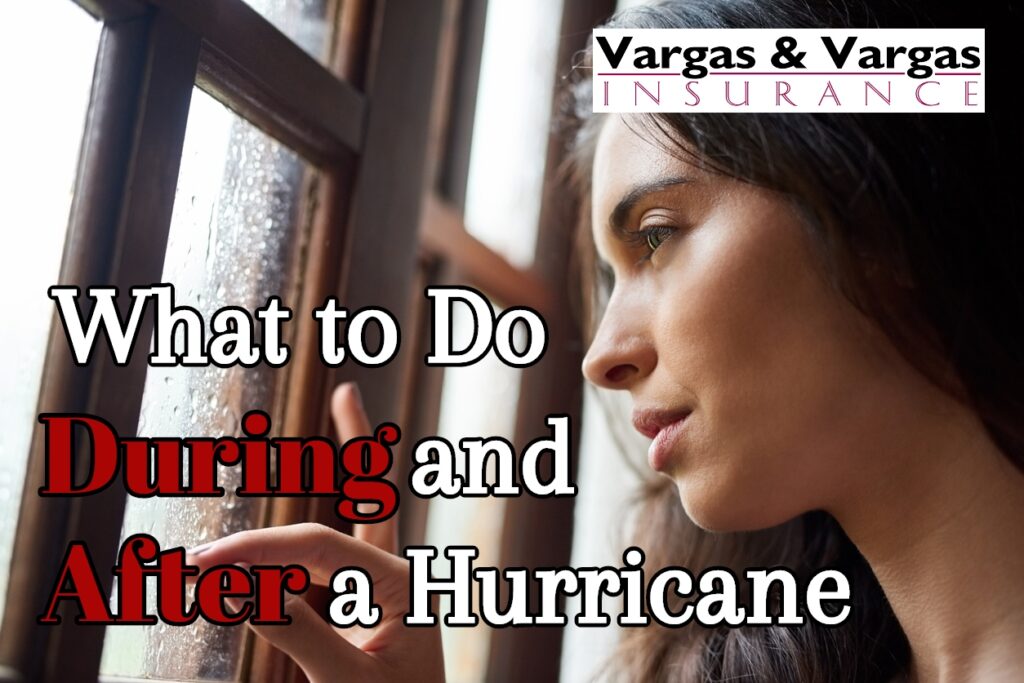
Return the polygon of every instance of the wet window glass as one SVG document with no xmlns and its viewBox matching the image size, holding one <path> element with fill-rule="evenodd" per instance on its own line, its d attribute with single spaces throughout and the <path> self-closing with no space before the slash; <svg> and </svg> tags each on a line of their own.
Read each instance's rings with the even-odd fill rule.
<svg viewBox="0 0 1024 683">
<path fill-rule="evenodd" d="M 341 3 L 337 0 L 243 0 L 309 54 L 323 63 L 328 63 L 330 58 L 330 29 L 334 24 Z"/>
<path fill-rule="evenodd" d="M 295 266 L 307 233 L 302 197 L 315 178 L 315 171 L 292 151 L 261 132 L 198 89 L 192 99 L 162 281 L 175 285 L 175 304 L 192 306 L 208 321 L 215 310 L 229 305 L 255 311 L 274 295 L 282 297 L 282 305 L 294 310 L 301 269 Z M 252 368 L 149 367 L 137 432 L 143 437 L 239 436 L 241 416 L 250 409 L 266 409 L 274 419 L 275 398 L 283 388 L 283 371 L 262 364 Z M 188 628 L 160 624 L 148 627 L 119 626 L 107 630 L 101 671 L 104 675 L 162 679 L 237 680 L 247 629 L 218 627 L 201 620 Z M 240 484 L 238 468 L 221 468 L 219 483 L 229 494 L 220 498 L 129 498 L 122 537 L 142 532 L 155 536 L 162 548 L 194 546 L 262 523 L 264 499 L 234 497 L 231 492 Z M 151 582 L 147 605 L 154 609 L 155 582 Z M 289 325 L 283 325 L 284 342 L 289 343 Z"/>
</svg>

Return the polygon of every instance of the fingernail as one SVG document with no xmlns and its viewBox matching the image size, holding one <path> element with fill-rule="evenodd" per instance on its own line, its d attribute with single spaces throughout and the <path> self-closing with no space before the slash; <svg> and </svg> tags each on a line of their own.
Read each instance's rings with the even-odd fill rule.
<svg viewBox="0 0 1024 683">
<path fill-rule="evenodd" d="M 379 503 L 369 502 L 360 502 L 356 504 L 356 512 L 361 515 L 368 516 L 372 515 L 378 512 L 382 507 Z"/>
</svg>

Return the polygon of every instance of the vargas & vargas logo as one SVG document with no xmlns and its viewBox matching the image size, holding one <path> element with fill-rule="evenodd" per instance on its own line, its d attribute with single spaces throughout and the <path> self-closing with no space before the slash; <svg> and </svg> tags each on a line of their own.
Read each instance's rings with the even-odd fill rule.
<svg viewBox="0 0 1024 683">
<path fill-rule="evenodd" d="M 595 29 L 593 55 L 594 83 L 593 104 L 595 112 L 805 112 L 984 112 L 984 29 Z"/>
</svg>

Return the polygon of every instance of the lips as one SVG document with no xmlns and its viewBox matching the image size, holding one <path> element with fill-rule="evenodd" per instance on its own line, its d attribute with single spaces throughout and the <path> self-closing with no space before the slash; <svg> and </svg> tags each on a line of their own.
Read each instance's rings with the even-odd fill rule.
<svg viewBox="0 0 1024 683">
<path fill-rule="evenodd" d="M 648 460 L 651 467 L 657 471 L 663 471 L 669 463 L 672 451 L 681 434 L 687 418 L 690 414 L 691 410 L 676 410 L 634 409 L 632 417 L 633 424 L 637 431 L 652 440 L 648 453 Z"/>
</svg>

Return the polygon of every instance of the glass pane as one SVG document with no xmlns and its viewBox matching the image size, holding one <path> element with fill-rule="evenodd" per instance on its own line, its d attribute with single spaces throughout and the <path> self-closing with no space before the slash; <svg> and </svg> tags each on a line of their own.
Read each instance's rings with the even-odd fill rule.
<svg viewBox="0 0 1024 683">
<path fill-rule="evenodd" d="M 533 262 L 543 186 L 544 164 L 548 143 L 558 44 L 563 2 L 556 0 L 492 0 L 488 2 L 469 168 L 465 216 L 468 231 L 517 266 L 528 268 Z M 530 50 L 521 50 L 522 36 L 530 36 Z"/>
<path fill-rule="evenodd" d="M 330 56 L 329 51 L 331 32 L 341 0 L 243 0 L 309 54 L 325 64 L 329 62 Z"/>
<path fill-rule="evenodd" d="M 57 281 L 101 25 L 67 0 L 0 3 L 0 62 L 3 66 L 4 101 L 0 111 L 0 211 L 5 228 L 0 233 L 0 291 L 9 293 L 2 300 L 4 319 L 18 322 L 5 327 L 0 339 L 0 386 L 4 387 L 4 410 L 0 416 L 0 615 L 6 598 L 9 566 L 31 437 L 36 424 L 35 412 L 53 307 L 46 289 Z"/>
<path fill-rule="evenodd" d="M 292 265 L 304 236 L 299 201 L 311 167 L 291 151 L 241 119 L 198 89 L 193 94 L 162 281 L 175 284 L 176 304 L 194 307 L 208 319 L 216 309 L 232 304 L 252 311 L 277 294 L 294 311 L 298 285 Z M 138 430 L 141 436 L 202 436 L 239 435 L 239 418 L 250 409 L 265 409 L 274 417 L 274 401 L 281 373 L 263 365 L 252 368 L 149 368 Z M 232 680 L 237 678 L 246 628 L 221 628 L 201 621 L 192 626 L 112 627 L 107 632 L 101 669 L 104 674 L 150 678 Z M 123 534 L 148 533 L 156 537 L 162 548 L 196 545 L 261 523 L 262 500 L 229 496 L 221 498 L 129 498 Z M 222 468 L 219 485 L 231 492 L 241 483 L 235 468 Z M 147 598 L 152 609 L 155 583 L 151 583 Z M 283 325 L 286 344 L 289 325 Z"/>
</svg>

